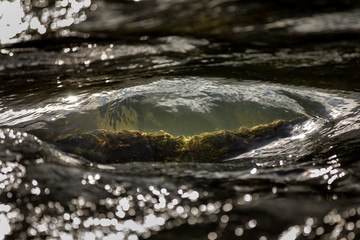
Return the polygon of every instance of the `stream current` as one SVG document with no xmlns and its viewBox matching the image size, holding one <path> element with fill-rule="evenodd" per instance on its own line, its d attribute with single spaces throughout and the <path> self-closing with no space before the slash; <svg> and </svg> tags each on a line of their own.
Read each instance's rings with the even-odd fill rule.
<svg viewBox="0 0 360 240">
<path fill-rule="evenodd" d="M 317 1 L 213 1 L 189 0 L 163 1 L 92 1 L 88 0 L 50 1 L 0 1 L 0 239 L 7 239 L 230 239 L 360 239 L 360 87 L 358 67 L 360 63 L 360 5 L 355 1 L 340 3 Z M 62 150 L 55 143 L 55 137 L 100 129 L 115 130 L 136 130 L 148 133 L 164 131 L 175 136 L 191 136 L 219 130 L 235 130 L 242 126 L 249 128 L 279 120 L 290 120 L 304 115 L 307 119 L 291 127 L 287 136 L 281 136 L 265 141 L 256 148 L 213 162 L 130 162 L 115 164 L 100 164 Z"/>
</svg>

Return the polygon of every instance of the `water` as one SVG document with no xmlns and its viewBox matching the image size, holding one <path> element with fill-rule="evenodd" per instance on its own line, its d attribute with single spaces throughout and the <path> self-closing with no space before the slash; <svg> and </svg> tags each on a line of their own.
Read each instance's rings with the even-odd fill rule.
<svg viewBox="0 0 360 240">
<path fill-rule="evenodd" d="M 22 1 L 0 2 L 0 238 L 11 239 L 285 239 L 358 239 L 360 235 L 359 175 L 360 115 L 360 88 L 358 69 L 360 61 L 359 35 L 360 25 L 360 4 L 356 1 L 337 2 L 309 1 L 276 2 L 248 1 L 194 1 L 188 0 L 166 1 Z M 246 152 L 240 152 L 214 162 L 130 162 L 118 164 L 100 164 L 62 150 L 55 143 L 56 137 L 100 129 L 151 132 L 165 131 L 175 136 L 188 136 L 220 130 L 234 130 L 242 126 L 251 127 L 280 119 L 289 120 L 306 115 L 306 119 L 289 128 L 286 135 L 268 139 Z"/>
</svg>

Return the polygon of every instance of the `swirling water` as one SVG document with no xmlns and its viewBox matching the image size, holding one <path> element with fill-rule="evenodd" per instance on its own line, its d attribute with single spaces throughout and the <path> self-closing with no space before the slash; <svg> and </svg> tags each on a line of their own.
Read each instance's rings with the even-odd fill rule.
<svg viewBox="0 0 360 240">
<path fill-rule="evenodd" d="M 358 69 L 360 61 L 360 5 L 355 1 L 338 2 L 308 1 L 273 2 L 253 1 L 196 1 L 188 0 L 166 1 L 19 1 L 0 2 L 0 164 L 0 237 L 10 239 L 289 239 L 358 239 L 360 235 L 359 175 L 360 115 L 360 88 Z M 53 141 L 57 136 L 102 128 L 113 130 L 165 131 L 175 135 L 192 135 L 220 129 L 234 130 L 241 126 L 251 127 L 281 119 L 289 120 L 306 115 L 306 120 L 292 127 L 288 136 L 277 138 L 249 151 L 207 163 L 188 163 L 133 162 L 118 164 L 98 164 L 60 150 Z"/>
</svg>

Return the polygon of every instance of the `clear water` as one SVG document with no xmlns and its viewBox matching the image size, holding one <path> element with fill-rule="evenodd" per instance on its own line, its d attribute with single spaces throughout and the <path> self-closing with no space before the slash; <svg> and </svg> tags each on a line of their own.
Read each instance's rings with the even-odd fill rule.
<svg viewBox="0 0 360 240">
<path fill-rule="evenodd" d="M 360 235 L 359 175 L 360 115 L 360 87 L 358 68 L 360 62 L 359 33 L 360 27 L 359 4 L 355 1 L 328 3 L 321 1 L 266 2 L 258 1 L 194 1 L 188 0 L 166 1 L 19 1 L 0 1 L 0 239 L 13 239 L 286 239 L 358 239 Z M 59 135 L 77 133 L 101 128 L 112 130 L 166 131 L 174 135 L 191 135 L 223 129 L 234 130 L 242 126 L 251 127 L 281 119 L 289 120 L 305 115 L 308 119 L 292 127 L 288 137 L 275 138 L 250 151 L 213 163 L 155 163 L 133 162 L 118 164 L 97 164 L 60 150 L 52 141 Z"/>
</svg>

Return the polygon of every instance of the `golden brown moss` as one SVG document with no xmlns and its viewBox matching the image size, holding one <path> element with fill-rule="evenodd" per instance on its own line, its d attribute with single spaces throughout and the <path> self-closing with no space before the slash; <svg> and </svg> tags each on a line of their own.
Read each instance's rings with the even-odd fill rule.
<svg viewBox="0 0 360 240">
<path fill-rule="evenodd" d="M 99 130 L 78 134 L 61 136 L 56 139 L 56 143 L 60 145 L 65 150 L 82 156 L 94 162 L 107 163 L 113 163 L 137 161 L 187 161 L 212 162 L 231 155 L 245 152 L 262 144 L 268 139 L 286 136 L 289 132 L 289 127 L 305 119 L 305 117 L 300 117 L 290 121 L 279 120 L 269 124 L 261 125 L 251 128 L 242 127 L 234 131 L 224 130 L 204 133 L 186 138 L 182 136 L 175 137 L 165 132 L 149 133 L 142 133 L 138 131 L 119 131 Z"/>
</svg>

